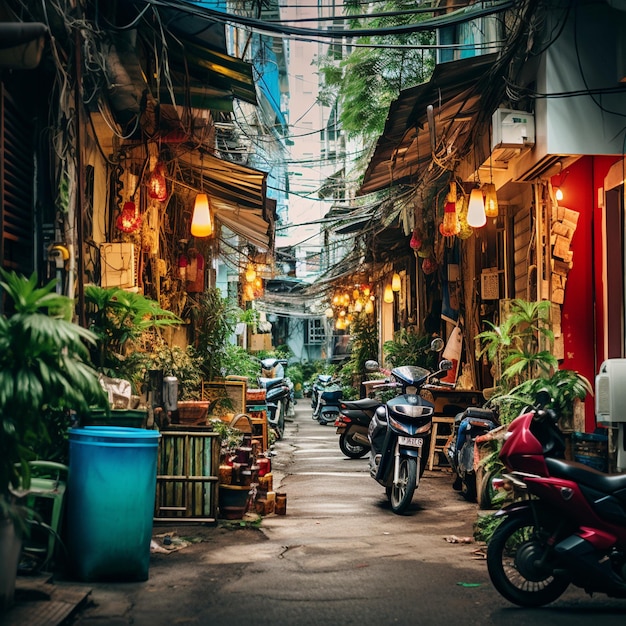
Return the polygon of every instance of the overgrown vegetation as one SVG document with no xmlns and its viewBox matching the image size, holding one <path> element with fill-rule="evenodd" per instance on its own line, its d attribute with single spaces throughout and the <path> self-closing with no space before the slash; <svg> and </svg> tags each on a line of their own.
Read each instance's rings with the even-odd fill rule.
<svg viewBox="0 0 626 626">
<path fill-rule="evenodd" d="M 393 367 L 408 365 L 420 366 L 430 370 L 434 369 L 437 363 L 437 354 L 430 349 L 432 339 L 430 336 L 411 331 L 402 328 L 397 334 L 395 339 L 385 342 L 383 349 L 385 356 L 385 363 Z"/>
<path fill-rule="evenodd" d="M 391 102 L 405 89 L 423 83 L 429 79 L 434 67 L 434 57 L 432 52 L 423 47 L 418 51 L 417 46 L 427 46 L 435 43 L 434 32 L 411 32 L 401 34 L 390 32 L 380 35 L 357 38 L 351 54 L 343 57 L 341 45 L 332 46 L 328 55 L 319 59 L 317 63 L 325 85 L 319 99 L 328 106 L 333 106 L 339 101 L 340 126 L 350 136 L 374 140 L 382 134 Z M 369 3 L 370 13 L 364 16 L 364 4 L 358 0 L 347 0 L 344 4 L 346 13 L 353 16 L 348 23 L 351 29 L 377 29 L 398 27 L 415 24 L 429 18 L 433 14 L 420 12 L 413 0 L 391 0 Z"/>
</svg>

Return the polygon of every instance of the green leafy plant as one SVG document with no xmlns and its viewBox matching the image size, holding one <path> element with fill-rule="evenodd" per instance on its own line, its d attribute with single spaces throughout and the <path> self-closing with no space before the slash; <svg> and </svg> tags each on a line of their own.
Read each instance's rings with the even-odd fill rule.
<svg viewBox="0 0 626 626">
<path fill-rule="evenodd" d="M 500 418 L 503 423 L 508 423 L 522 412 L 525 408 L 533 405 L 539 392 L 545 390 L 551 399 L 546 407 L 554 410 L 559 417 L 562 425 L 567 424 L 573 415 L 575 400 L 584 400 L 588 394 L 594 395 L 590 381 L 577 372 L 567 369 L 555 371 L 551 376 L 534 378 L 524 381 L 510 391 L 493 396 L 491 401 L 499 407 Z"/>
<path fill-rule="evenodd" d="M 260 371 L 260 367 L 258 359 L 253 356 L 240 346 L 232 344 L 227 344 L 224 349 L 222 368 L 226 376 L 231 375 L 242 376 L 246 377 L 251 381 L 256 381 Z"/>
<path fill-rule="evenodd" d="M 509 389 L 523 381 L 539 376 L 547 376 L 558 367 L 558 361 L 549 349 L 554 339 L 550 318 L 551 302 L 546 300 L 537 302 L 516 299 L 511 301 L 509 310 L 499 325 L 495 325 L 486 319 L 484 323 L 490 328 L 476 335 L 482 344 L 479 356 L 485 354 L 494 367 L 499 386 Z M 549 348 L 543 348 L 547 341 Z"/>
<path fill-rule="evenodd" d="M 70 426 L 69 411 L 88 411 L 91 405 L 108 409 L 108 399 L 98 381 L 97 374 L 90 361 L 88 346 L 96 346 L 97 336 L 69 320 L 74 305 L 71 299 L 55 293 L 56 280 L 39 289 L 35 273 L 29 279 L 0 269 L 1 284 L 5 297 L 5 309 L 12 313 L 0 315 L 0 507 L 6 508 L 11 499 L 10 488 L 29 487 L 30 481 L 29 461 L 35 458 L 33 450 L 50 440 L 46 418 L 52 414 L 66 416 L 65 428 Z"/>
<path fill-rule="evenodd" d="M 496 517 L 495 514 L 485 514 L 478 517 L 474 525 L 474 540 L 487 543 L 501 522 L 503 518 Z"/>
<path fill-rule="evenodd" d="M 177 346 L 169 346 L 161 337 L 156 339 L 145 365 L 145 370 L 161 370 L 164 376 L 175 376 L 178 380 L 178 396 L 180 400 L 199 400 L 201 396 L 202 371 L 201 367 L 202 359 L 190 345 L 185 348 Z"/>
<path fill-rule="evenodd" d="M 162 309 L 157 302 L 142 295 L 118 288 L 105 288 L 95 285 L 86 285 L 85 290 L 85 301 L 87 305 L 88 326 L 98 339 L 92 350 L 92 358 L 99 370 L 109 376 L 123 378 L 132 382 L 137 389 L 142 379 L 145 368 L 145 357 L 147 337 L 158 329 L 180 324 L 182 320 L 172 312 Z"/>
<path fill-rule="evenodd" d="M 396 367 L 404 365 L 410 365 L 419 366 L 429 369 L 433 369 L 436 364 L 437 356 L 430 348 L 432 337 L 404 329 L 401 329 L 393 340 L 385 342 L 383 349 L 385 360 L 391 367 Z"/>
<path fill-rule="evenodd" d="M 202 358 L 201 366 L 204 378 L 209 381 L 226 375 L 225 367 L 227 346 L 235 328 L 241 310 L 229 298 L 223 298 L 218 288 L 212 288 L 204 291 L 190 306 L 190 317 L 192 322 L 193 344 L 197 354 Z"/>
</svg>

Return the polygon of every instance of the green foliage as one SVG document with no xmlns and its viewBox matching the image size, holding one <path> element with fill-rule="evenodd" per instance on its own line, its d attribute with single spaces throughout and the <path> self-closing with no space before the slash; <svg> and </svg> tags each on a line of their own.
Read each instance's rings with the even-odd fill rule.
<svg viewBox="0 0 626 626">
<path fill-rule="evenodd" d="M 552 376 L 534 378 L 523 382 L 506 393 L 498 394 L 492 397 L 490 401 L 499 407 L 500 418 L 502 423 L 506 424 L 516 417 L 527 407 L 535 404 L 537 395 L 541 391 L 546 391 L 549 395 L 551 400 L 546 407 L 554 410 L 561 420 L 567 421 L 572 416 L 575 399 L 584 400 L 587 394 L 593 394 L 591 383 L 583 376 L 577 372 L 566 369 L 556 371 Z"/>
<path fill-rule="evenodd" d="M 192 303 L 190 311 L 195 339 L 194 344 L 197 353 L 202 359 L 202 370 L 204 378 L 210 381 L 225 375 L 225 363 L 227 346 L 231 337 L 240 314 L 240 310 L 229 298 L 222 298 L 219 288 L 211 288 L 200 294 L 197 300 Z"/>
<path fill-rule="evenodd" d="M 422 46 L 435 43 L 434 32 L 414 32 L 404 34 L 389 34 L 357 38 L 356 43 L 373 47 L 355 47 L 350 55 L 341 60 L 337 48 L 332 48 L 330 54 L 317 60 L 317 65 L 326 85 L 319 100 L 331 106 L 337 99 L 340 103 L 341 127 L 352 137 L 376 138 L 382 133 L 390 104 L 402 90 L 428 81 L 434 67 L 433 52 L 419 51 L 409 46 Z M 350 20 L 350 28 L 380 28 L 415 24 L 431 16 L 427 14 L 410 13 L 415 7 L 414 0 L 394 0 L 376 3 L 375 13 L 387 13 L 387 15 Z M 364 13 L 362 4 L 356 0 L 350 0 L 344 5 L 348 14 L 356 15 Z"/>
<path fill-rule="evenodd" d="M 437 353 L 431 351 L 430 346 L 432 338 L 427 335 L 422 335 L 416 332 L 409 331 L 405 329 L 401 329 L 397 334 L 395 339 L 385 342 L 383 349 L 385 356 L 385 363 L 389 363 L 393 367 L 408 365 L 418 366 L 430 369 L 435 367 L 437 360 Z"/>
<path fill-rule="evenodd" d="M 517 299 L 510 302 L 509 310 L 499 326 L 486 322 L 490 328 L 476 336 L 482 341 L 481 355 L 485 354 L 494 365 L 499 378 L 495 395 L 490 399 L 499 409 L 501 423 L 506 424 L 519 415 L 523 409 L 535 403 L 537 394 L 541 390 L 547 391 L 552 399 L 549 408 L 553 408 L 562 420 L 572 416 L 575 399 L 583 400 L 592 390 L 590 382 L 583 376 L 570 370 L 558 370 L 558 362 L 549 349 L 543 349 L 547 342 L 550 346 L 555 337 L 550 326 L 551 301 L 532 302 Z"/>
<path fill-rule="evenodd" d="M 93 333 L 69 321 L 68 316 L 74 304 L 69 298 L 55 293 L 56 280 L 41 288 L 37 288 L 37 278 L 34 273 L 29 279 L 0 269 L 0 285 L 4 290 L 6 310 L 13 311 L 10 315 L 0 315 L 0 500 L 8 497 L 9 486 L 28 485 L 30 478 L 28 462 L 36 456 L 33 451 L 49 439 L 47 416 L 61 414 L 66 417 L 65 428 L 69 426 L 69 411 L 86 412 L 93 405 L 108 409 L 107 397 L 98 381 L 97 374 L 91 365 L 87 346 L 94 346 L 97 338 Z"/>
<path fill-rule="evenodd" d="M 484 515 L 480 515 L 477 519 L 474 525 L 474 540 L 488 543 L 493 534 L 501 522 L 503 518 L 496 517 L 495 514 L 488 514 Z"/>
<path fill-rule="evenodd" d="M 161 370 L 165 376 L 175 376 L 178 380 L 178 396 L 180 400 L 200 400 L 201 394 L 202 372 L 201 368 L 202 360 L 191 345 L 184 349 L 178 346 L 171 347 L 159 337 L 154 344 L 144 370 Z"/>
<path fill-rule="evenodd" d="M 542 349 L 543 344 L 547 341 L 551 344 L 555 338 L 550 326 L 551 301 L 531 302 L 515 298 L 510 304 L 510 309 L 498 327 L 487 320 L 485 321 L 489 329 L 478 334 L 482 346 L 479 356 L 484 354 L 496 367 L 496 371 L 500 378 L 498 384 L 506 390 L 523 381 L 538 376 L 547 376 L 558 367 L 558 362 L 550 350 Z"/>
<path fill-rule="evenodd" d="M 132 382 L 136 388 L 141 381 L 146 361 L 145 353 L 138 349 L 142 343 L 146 343 L 146 338 L 158 329 L 180 324 L 181 320 L 172 312 L 162 309 L 157 302 L 142 295 L 118 288 L 105 288 L 95 285 L 86 285 L 85 292 L 89 329 L 95 334 L 97 341 L 92 353 L 93 360 L 100 371 L 110 376 L 123 378 Z"/>
<path fill-rule="evenodd" d="M 366 373 L 365 364 L 367 360 L 377 359 L 378 355 L 378 328 L 372 315 L 362 312 L 355 315 L 350 330 L 352 347 L 350 361 L 354 363 L 354 370 L 356 374 L 363 375 Z"/>
<path fill-rule="evenodd" d="M 246 350 L 239 346 L 232 344 L 227 344 L 224 351 L 222 368 L 226 376 L 231 375 L 244 376 L 255 382 L 259 374 L 259 364 L 258 359 L 249 354 Z"/>
</svg>

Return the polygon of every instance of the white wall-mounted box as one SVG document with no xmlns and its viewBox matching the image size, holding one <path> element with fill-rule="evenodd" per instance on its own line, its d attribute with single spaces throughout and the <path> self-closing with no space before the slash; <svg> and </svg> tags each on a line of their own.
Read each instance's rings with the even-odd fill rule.
<svg viewBox="0 0 626 626">
<path fill-rule="evenodd" d="M 101 280 L 101 286 L 105 288 L 114 287 L 131 288 L 136 286 L 135 247 L 133 243 L 121 242 L 114 242 L 100 244 Z"/>
<path fill-rule="evenodd" d="M 501 108 L 497 108 L 492 117 L 492 149 L 499 148 L 513 148 L 532 147 L 535 142 L 535 120 L 532 114 L 523 111 Z"/>
<path fill-rule="evenodd" d="M 595 381 L 595 407 L 597 423 L 603 425 L 626 422 L 626 359 L 618 358 L 604 360 Z"/>
</svg>

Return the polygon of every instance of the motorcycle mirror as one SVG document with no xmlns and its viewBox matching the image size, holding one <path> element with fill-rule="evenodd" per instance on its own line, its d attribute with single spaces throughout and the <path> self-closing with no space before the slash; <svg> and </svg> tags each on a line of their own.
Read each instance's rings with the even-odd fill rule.
<svg viewBox="0 0 626 626">
<path fill-rule="evenodd" d="M 451 370 L 453 368 L 453 364 L 451 360 L 443 359 L 439 364 L 439 368 L 442 370 L 447 371 Z"/>
<path fill-rule="evenodd" d="M 373 360 L 367 360 L 365 363 L 365 370 L 370 372 L 377 371 L 380 369 L 379 363 L 377 361 Z"/>
<path fill-rule="evenodd" d="M 430 347 L 431 351 L 436 352 L 441 352 L 444 348 L 444 344 L 445 346 L 443 339 L 439 337 L 437 337 L 432 340 Z"/>
</svg>

